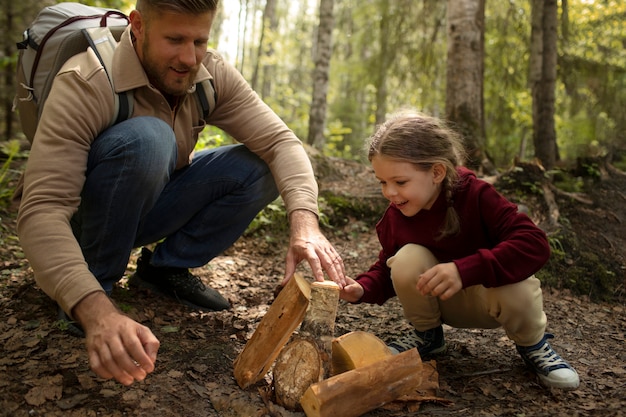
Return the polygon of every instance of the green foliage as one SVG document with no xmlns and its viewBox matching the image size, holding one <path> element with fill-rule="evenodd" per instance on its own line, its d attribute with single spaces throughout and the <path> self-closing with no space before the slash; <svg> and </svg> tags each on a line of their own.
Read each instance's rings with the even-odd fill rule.
<svg viewBox="0 0 626 417">
<path fill-rule="evenodd" d="M 12 184 L 17 173 L 11 168 L 11 163 L 16 157 L 20 155 L 20 146 L 19 141 L 15 140 L 0 143 L 0 153 L 1 153 L 7 156 L 0 168 L 0 207 L 6 207 L 9 205 L 11 197 L 14 191 Z"/>
<path fill-rule="evenodd" d="M 198 138 L 195 149 L 198 150 L 209 148 L 213 148 L 218 147 L 224 145 L 233 143 L 232 139 L 224 132 L 220 129 L 213 126 L 209 126 L 201 132 Z"/>
<path fill-rule="evenodd" d="M 342 126 L 341 121 L 337 120 L 328 124 L 328 138 L 325 144 L 324 151 L 324 155 L 346 159 L 359 159 L 359 154 L 353 151 L 352 146 L 344 140 L 344 136 L 352 133 L 352 129 Z"/>
<path fill-rule="evenodd" d="M 245 234 L 250 235 L 264 235 L 268 240 L 273 240 L 272 235 L 288 233 L 289 229 L 289 226 L 286 209 L 281 198 L 279 198 L 269 204 L 260 212 L 256 216 L 246 230 Z"/>
</svg>

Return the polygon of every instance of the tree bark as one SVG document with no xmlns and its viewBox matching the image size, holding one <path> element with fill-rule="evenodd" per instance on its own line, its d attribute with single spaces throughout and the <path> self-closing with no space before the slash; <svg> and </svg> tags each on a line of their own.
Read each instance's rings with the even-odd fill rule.
<svg viewBox="0 0 626 417">
<path fill-rule="evenodd" d="M 266 0 L 261 27 L 261 33 L 258 48 L 256 62 L 250 84 L 253 89 L 259 92 L 262 98 L 268 97 L 271 92 L 274 65 L 270 63 L 274 54 L 273 38 L 278 26 L 278 21 L 276 15 L 276 6 L 277 0 Z M 261 87 L 258 88 L 259 82 L 259 78 L 262 78 Z"/>
<path fill-rule="evenodd" d="M 556 0 L 532 0 L 532 18 L 530 70 L 529 78 L 530 82 L 533 102 L 533 141 L 535 149 L 535 155 L 541 162 L 546 170 L 554 168 L 556 161 L 559 159 L 554 118 L 555 110 L 555 94 L 557 70 L 557 38 L 558 8 Z"/>
<path fill-rule="evenodd" d="M 317 34 L 317 39 L 315 51 L 315 68 L 313 74 L 313 80 L 312 99 L 309 116 L 309 129 L 307 143 L 318 149 L 322 149 L 325 142 L 324 134 L 327 104 L 327 95 L 329 79 L 330 63 L 332 52 L 332 33 L 334 26 L 334 18 L 333 14 L 334 0 L 321 0 L 319 8 L 319 22 Z"/>
<path fill-rule="evenodd" d="M 486 158 L 484 150 L 485 137 L 483 91 L 484 57 L 484 20 L 485 0 L 447 0 L 448 40 L 446 84 L 446 118 L 454 124 L 465 139 L 465 145 L 468 155 L 467 167 L 476 170 L 480 169 L 482 162 Z"/>
</svg>

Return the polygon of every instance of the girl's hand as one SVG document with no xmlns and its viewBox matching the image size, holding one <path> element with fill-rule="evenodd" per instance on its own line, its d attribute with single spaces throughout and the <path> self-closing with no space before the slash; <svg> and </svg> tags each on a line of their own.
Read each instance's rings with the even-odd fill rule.
<svg viewBox="0 0 626 417">
<path fill-rule="evenodd" d="M 348 277 L 345 277 L 346 281 L 346 285 L 340 290 L 340 298 L 348 302 L 357 302 L 360 300 L 364 293 L 363 287 L 356 281 Z"/>
<path fill-rule="evenodd" d="M 417 283 L 417 289 L 423 295 L 430 295 L 434 297 L 438 297 L 442 300 L 450 299 L 455 294 L 462 289 L 462 281 L 457 267 L 453 262 L 437 264 L 419 276 Z"/>
</svg>

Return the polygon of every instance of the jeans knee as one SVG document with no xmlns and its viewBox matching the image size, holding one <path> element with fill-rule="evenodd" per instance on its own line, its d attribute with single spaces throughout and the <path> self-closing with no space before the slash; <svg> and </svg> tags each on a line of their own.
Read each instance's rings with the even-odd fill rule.
<svg viewBox="0 0 626 417">
<path fill-rule="evenodd" d="M 166 181 L 175 168 L 177 155 L 176 139 L 172 128 L 161 120 L 154 117 L 135 117 L 117 124 L 104 131 L 93 143 L 89 159 L 89 168 L 93 169 L 98 165 L 106 163 L 109 169 L 120 172 L 120 175 L 130 176 L 134 181 L 151 183 L 156 178 L 157 182 Z"/>
</svg>

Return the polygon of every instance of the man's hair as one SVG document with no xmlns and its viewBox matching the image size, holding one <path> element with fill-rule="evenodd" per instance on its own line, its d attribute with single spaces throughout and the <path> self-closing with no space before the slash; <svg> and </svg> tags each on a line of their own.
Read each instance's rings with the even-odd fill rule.
<svg viewBox="0 0 626 417">
<path fill-rule="evenodd" d="M 136 9 L 143 14 L 148 14 L 152 12 L 168 11 L 177 13 L 188 14 L 202 14 L 208 12 L 216 12 L 217 10 L 219 0 L 137 0 Z"/>
</svg>

